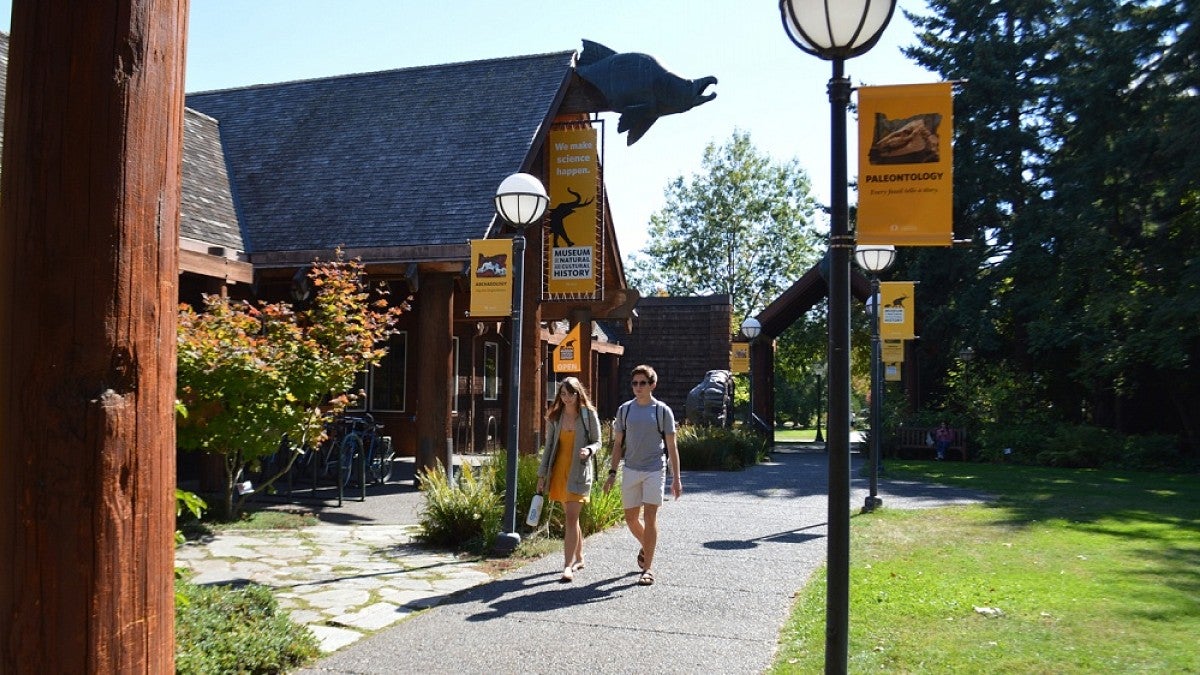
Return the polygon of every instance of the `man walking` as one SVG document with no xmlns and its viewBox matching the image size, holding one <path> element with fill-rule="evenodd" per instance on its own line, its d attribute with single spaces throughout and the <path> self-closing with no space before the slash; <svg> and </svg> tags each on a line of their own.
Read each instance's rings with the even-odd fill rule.
<svg viewBox="0 0 1200 675">
<path fill-rule="evenodd" d="M 676 501 L 682 494 L 674 415 L 670 407 L 653 397 L 657 382 L 656 372 L 649 365 L 638 365 L 632 371 L 631 382 L 635 398 L 619 406 L 614 424 L 614 444 L 611 465 L 604 488 L 606 492 L 612 489 L 620 462 L 625 459 L 621 490 L 625 519 L 630 531 L 641 546 L 637 559 L 642 572 L 637 584 L 647 586 L 653 584 L 655 579 L 652 569 L 658 537 L 657 514 L 664 498 L 665 478 L 668 460 L 672 479 L 671 491 Z"/>
</svg>

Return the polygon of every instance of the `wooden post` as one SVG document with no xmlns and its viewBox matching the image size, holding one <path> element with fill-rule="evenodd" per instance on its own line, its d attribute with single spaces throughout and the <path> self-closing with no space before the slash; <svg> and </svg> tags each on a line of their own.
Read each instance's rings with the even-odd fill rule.
<svg viewBox="0 0 1200 675">
<path fill-rule="evenodd" d="M 580 325 L 580 338 L 577 347 L 581 355 L 580 360 L 581 371 L 575 375 L 584 385 L 594 401 L 597 395 L 595 374 L 592 366 L 594 357 L 592 350 L 592 312 L 590 307 L 582 306 L 570 310 L 570 325 Z"/>
<path fill-rule="evenodd" d="M 16 0 L 13 7 L 0 207 L 0 622 L 0 673 L 169 673 L 174 671 L 173 589 L 175 340 L 186 16 L 187 0 L 91 0 L 81 3 Z"/>
<path fill-rule="evenodd" d="M 420 314 L 416 353 L 419 357 L 417 364 L 417 411 L 416 420 L 418 443 L 416 469 L 420 471 L 434 469 L 439 459 L 444 465 L 447 460 L 447 439 L 451 439 L 450 420 L 452 380 L 454 372 L 452 360 L 452 318 L 455 276 L 447 273 L 423 273 L 417 303 Z"/>
</svg>

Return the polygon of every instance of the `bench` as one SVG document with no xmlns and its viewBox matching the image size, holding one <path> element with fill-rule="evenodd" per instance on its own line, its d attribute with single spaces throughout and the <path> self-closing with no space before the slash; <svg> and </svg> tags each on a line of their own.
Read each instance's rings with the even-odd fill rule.
<svg viewBox="0 0 1200 675">
<path fill-rule="evenodd" d="M 926 440 L 932 439 L 936 427 L 901 427 L 897 429 L 898 438 L 897 451 L 918 451 L 934 455 L 935 449 L 933 443 Z M 957 452 L 962 460 L 966 462 L 967 456 L 966 440 L 967 436 L 965 428 L 951 428 L 953 439 L 948 449 L 951 452 Z"/>
</svg>

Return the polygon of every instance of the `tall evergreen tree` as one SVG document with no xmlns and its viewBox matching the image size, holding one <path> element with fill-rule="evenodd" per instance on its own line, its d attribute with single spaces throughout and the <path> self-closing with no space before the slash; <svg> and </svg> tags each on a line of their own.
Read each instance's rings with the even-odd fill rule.
<svg viewBox="0 0 1200 675">
<path fill-rule="evenodd" d="M 908 271 L 922 281 L 928 321 L 921 334 L 940 347 L 972 342 L 981 355 L 1015 369 L 1046 392 L 1046 405 L 1062 420 L 1096 424 L 1121 430 L 1179 432 L 1194 449 L 1200 404 L 1195 365 L 1200 353 L 1197 216 L 1200 168 L 1193 150 L 1198 134 L 1196 0 L 1168 3 L 1157 0 L 1005 0 L 989 3 L 931 0 L 928 15 L 911 17 L 922 33 L 907 55 L 949 79 L 967 79 L 955 101 L 956 233 L 974 240 L 973 252 L 929 251 L 907 257 Z M 922 378 L 928 382 L 952 367 L 945 356 L 926 360 L 933 370 Z"/>
</svg>

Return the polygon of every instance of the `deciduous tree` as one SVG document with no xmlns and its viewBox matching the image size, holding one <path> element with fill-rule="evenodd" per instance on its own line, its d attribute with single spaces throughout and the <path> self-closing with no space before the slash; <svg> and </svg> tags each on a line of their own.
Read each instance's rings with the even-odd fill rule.
<svg viewBox="0 0 1200 675">
<path fill-rule="evenodd" d="M 763 308 L 804 273 L 819 256 L 815 214 L 817 206 L 808 176 L 795 159 L 778 163 L 756 149 L 748 133 L 736 131 L 724 145 L 709 144 L 704 151 L 700 172 L 688 178 L 678 177 L 665 189 L 666 205 L 650 219 L 649 240 L 642 253 L 633 256 L 627 270 L 631 282 L 646 296 L 661 289 L 672 295 L 729 294 L 734 308 L 735 324 Z"/>
<path fill-rule="evenodd" d="M 404 306 L 389 306 L 382 290 L 370 291 L 364 281 L 364 267 L 357 261 L 345 261 L 315 262 L 307 276 L 316 293 L 310 307 L 297 312 L 287 303 L 252 303 L 207 295 L 202 313 L 184 304 L 179 311 L 177 396 L 188 413 L 178 417 L 178 441 L 180 448 L 212 452 L 223 456 L 226 479 L 223 514 L 232 519 L 241 509 L 246 495 L 233 499 L 245 468 L 278 451 L 289 453 L 283 467 L 257 487 L 263 490 L 289 469 L 297 454 L 323 440 L 325 424 L 344 409 L 356 395 L 350 391 L 357 373 L 378 363 L 386 353 L 384 343 Z"/>
</svg>

